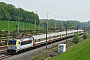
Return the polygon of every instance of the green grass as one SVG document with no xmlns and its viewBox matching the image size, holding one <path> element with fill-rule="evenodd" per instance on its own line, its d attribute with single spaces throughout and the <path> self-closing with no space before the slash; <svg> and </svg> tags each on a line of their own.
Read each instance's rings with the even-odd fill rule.
<svg viewBox="0 0 90 60">
<path fill-rule="evenodd" d="M 1 21 L 0 19 L 0 31 L 3 30 L 4 30 L 8 31 L 8 21 Z M 17 22 L 13 21 L 9 21 L 9 31 L 14 31 L 16 30 L 16 26 Z M 24 29 L 27 30 L 34 30 L 34 24 L 30 24 L 30 28 L 29 25 L 29 23 L 24 22 Z M 23 30 L 23 22 L 19 22 L 20 30 Z M 43 29 L 43 27 L 39 27 L 38 24 L 36 29 Z"/>
<path fill-rule="evenodd" d="M 61 54 L 51 58 L 51 59 L 48 60 L 90 60 L 90 39 L 88 39 L 86 40 L 81 42 L 76 45 L 73 46 L 64 53 Z"/>
<path fill-rule="evenodd" d="M 33 59 L 31 60 L 44 60 L 48 57 L 45 53 L 44 55 L 37 56 Z"/>
</svg>

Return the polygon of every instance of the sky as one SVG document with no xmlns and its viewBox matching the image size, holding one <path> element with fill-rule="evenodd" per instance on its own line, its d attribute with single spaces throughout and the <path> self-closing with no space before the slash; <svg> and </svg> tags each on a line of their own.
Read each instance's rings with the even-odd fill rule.
<svg viewBox="0 0 90 60">
<path fill-rule="evenodd" d="M 48 14 L 48 19 L 52 19 L 61 20 L 66 20 L 64 21 L 69 20 L 76 20 L 82 22 L 86 22 L 90 20 L 90 0 L 0 0 L 0 2 L 3 2 L 14 5 L 18 8 L 22 8 L 26 10 L 31 12 L 32 11 L 36 13 L 37 10 L 37 14 L 38 14 L 40 19 L 47 19 L 47 12 Z M 55 15 L 57 15 L 56 17 L 55 19 Z M 63 16 L 63 19 L 62 18 Z"/>
</svg>

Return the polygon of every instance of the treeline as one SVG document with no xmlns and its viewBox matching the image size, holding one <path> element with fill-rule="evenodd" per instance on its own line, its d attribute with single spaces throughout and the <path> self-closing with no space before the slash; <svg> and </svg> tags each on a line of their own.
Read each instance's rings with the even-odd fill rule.
<svg viewBox="0 0 90 60">
<path fill-rule="evenodd" d="M 9 19 L 11 21 L 18 21 L 18 20 L 22 22 L 25 22 L 34 24 L 36 19 L 36 23 L 38 26 L 39 22 L 39 17 L 36 13 L 32 12 L 29 12 L 21 8 L 17 8 L 13 5 L 11 4 L 7 4 L 3 2 L 0 2 L 0 20 L 8 20 Z"/>
<path fill-rule="evenodd" d="M 81 25 L 83 28 L 84 29 L 88 29 L 89 31 L 90 27 L 90 20 L 87 22 L 82 22 Z"/>
<path fill-rule="evenodd" d="M 80 27 L 81 29 L 81 25 L 79 21 L 70 21 L 72 20 L 64 21 L 60 20 L 48 19 L 50 20 L 45 19 L 41 19 L 40 22 L 41 27 L 42 26 L 45 26 L 45 21 L 47 23 L 48 21 L 48 29 L 55 29 L 55 23 L 56 25 L 56 29 L 65 30 L 67 24 L 67 28 L 70 29 L 77 29 L 77 25 L 80 25 L 79 29 Z"/>
</svg>

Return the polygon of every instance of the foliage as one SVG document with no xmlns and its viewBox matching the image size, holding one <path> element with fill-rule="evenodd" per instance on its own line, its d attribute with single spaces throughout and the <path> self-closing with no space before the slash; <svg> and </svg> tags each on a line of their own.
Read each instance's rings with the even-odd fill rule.
<svg viewBox="0 0 90 60">
<path fill-rule="evenodd" d="M 90 60 L 90 56 L 89 58 L 90 54 L 90 46 L 89 48 L 90 44 L 90 39 L 86 39 L 88 40 L 83 41 L 78 44 L 73 46 L 64 53 L 60 54 L 57 56 L 53 57 L 50 59 L 48 60 Z"/>
<path fill-rule="evenodd" d="M 11 4 L 7 4 L 3 2 L 0 2 L 0 20 L 8 20 L 9 19 L 11 21 L 17 21 L 18 20 L 22 22 L 26 22 L 30 23 L 35 24 L 35 20 L 36 22 L 36 24 L 39 25 L 39 17 L 36 13 L 32 12 L 29 12 L 21 8 L 17 8 L 13 5 Z"/>
<path fill-rule="evenodd" d="M 88 38 L 87 34 L 84 34 L 83 37 L 83 39 L 87 39 Z"/>
<path fill-rule="evenodd" d="M 78 43 L 80 40 L 80 36 L 79 38 L 78 34 L 75 33 L 73 36 L 73 41 L 74 43 Z"/>
<path fill-rule="evenodd" d="M 41 26 L 45 26 L 45 24 L 43 23 L 48 22 L 48 29 L 54 30 L 55 28 L 55 22 L 56 24 L 56 29 L 61 30 L 65 29 L 65 24 L 67 24 L 67 28 L 69 29 L 73 29 L 77 27 L 75 26 L 81 22 L 77 21 L 63 21 L 51 19 L 47 20 L 48 19 L 40 19 L 40 24 Z"/>
</svg>

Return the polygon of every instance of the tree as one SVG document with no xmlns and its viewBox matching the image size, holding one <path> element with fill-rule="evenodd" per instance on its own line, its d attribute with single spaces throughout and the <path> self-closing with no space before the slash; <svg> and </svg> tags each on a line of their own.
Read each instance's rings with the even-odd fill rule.
<svg viewBox="0 0 90 60">
<path fill-rule="evenodd" d="M 80 40 L 80 38 L 78 34 L 74 33 L 73 38 L 73 42 L 77 44 Z"/>
<path fill-rule="evenodd" d="M 87 34 L 84 34 L 83 37 L 83 39 L 87 39 L 88 38 Z"/>
<path fill-rule="evenodd" d="M 35 19 L 36 21 L 37 26 L 38 25 L 40 21 L 39 22 L 39 18 L 38 14 L 33 13 L 35 12 L 30 12 L 25 10 L 21 8 L 17 8 L 13 5 L 11 4 L 7 4 L 3 2 L 0 2 L 0 19 L 4 20 L 8 20 L 11 16 L 13 18 L 9 19 L 12 21 L 17 21 L 20 17 L 20 21 L 23 22 L 24 21 L 25 22 L 34 24 Z"/>
</svg>

